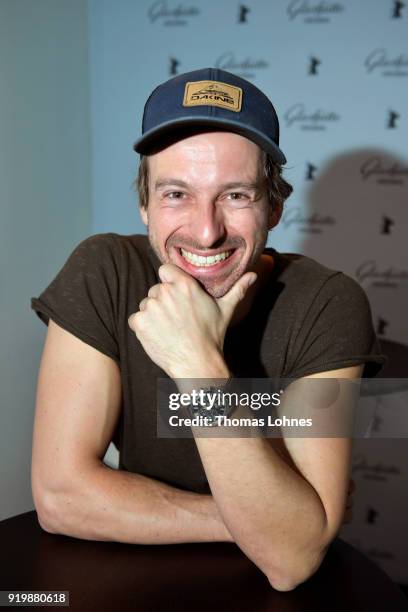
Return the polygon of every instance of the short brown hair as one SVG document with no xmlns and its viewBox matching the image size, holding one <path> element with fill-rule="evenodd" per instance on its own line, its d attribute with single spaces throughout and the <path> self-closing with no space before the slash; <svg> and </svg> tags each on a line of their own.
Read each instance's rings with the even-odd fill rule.
<svg viewBox="0 0 408 612">
<path fill-rule="evenodd" d="M 293 191 L 293 187 L 282 177 L 282 166 L 273 161 L 270 155 L 262 151 L 263 173 L 267 182 L 268 196 L 270 204 L 274 208 L 281 209 L 285 201 Z M 133 182 L 137 189 L 139 197 L 139 203 L 142 208 L 147 208 L 149 197 L 148 185 L 149 181 L 148 156 L 141 156 L 137 179 Z"/>
</svg>

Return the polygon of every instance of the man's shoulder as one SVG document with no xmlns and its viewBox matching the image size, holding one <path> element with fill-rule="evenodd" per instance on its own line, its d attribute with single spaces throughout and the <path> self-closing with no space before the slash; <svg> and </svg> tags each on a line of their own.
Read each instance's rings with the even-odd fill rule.
<svg viewBox="0 0 408 612">
<path fill-rule="evenodd" d="M 146 267 L 157 267 L 156 257 L 146 235 L 136 234 L 125 235 L 113 232 L 92 234 L 85 239 L 77 246 L 76 251 L 80 255 L 98 260 L 102 266 L 107 260 L 111 261 L 120 262 L 133 266 L 138 263 Z"/>
<path fill-rule="evenodd" d="M 275 260 L 275 271 L 274 280 L 283 288 L 287 298 L 291 299 L 294 294 L 296 299 L 307 304 L 319 296 L 325 299 L 331 296 L 343 295 L 360 302 L 365 302 L 366 298 L 364 290 L 358 282 L 350 276 L 340 270 L 329 267 L 308 256 L 296 253 L 281 253 L 271 249 Z"/>
<path fill-rule="evenodd" d="M 93 234 L 89 236 L 81 242 L 81 245 L 86 245 L 90 247 L 98 247 L 103 248 L 104 246 L 107 248 L 114 246 L 119 246 L 135 248 L 142 251 L 146 251 L 149 247 L 148 237 L 146 235 L 138 234 L 125 235 L 112 232 L 101 233 Z"/>
<path fill-rule="evenodd" d="M 274 258 L 276 269 L 275 273 L 279 279 L 293 282 L 308 283 L 323 282 L 328 279 L 342 273 L 338 270 L 330 268 L 311 257 L 297 253 L 288 253 L 278 252 L 273 249 L 266 250 L 271 253 Z"/>
</svg>

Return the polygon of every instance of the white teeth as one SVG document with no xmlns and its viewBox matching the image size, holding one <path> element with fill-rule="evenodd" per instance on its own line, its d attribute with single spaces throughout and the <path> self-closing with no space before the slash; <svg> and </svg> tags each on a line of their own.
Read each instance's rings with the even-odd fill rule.
<svg viewBox="0 0 408 612">
<path fill-rule="evenodd" d="M 215 264 L 227 258 L 231 255 L 232 251 L 227 251 L 217 254 L 213 256 L 206 257 L 192 253 L 183 249 L 181 249 L 182 256 L 191 263 L 196 266 L 210 266 Z"/>
</svg>

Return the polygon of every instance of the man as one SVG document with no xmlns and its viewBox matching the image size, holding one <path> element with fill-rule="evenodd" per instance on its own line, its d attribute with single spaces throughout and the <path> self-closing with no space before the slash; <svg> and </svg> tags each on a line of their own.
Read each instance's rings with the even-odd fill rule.
<svg viewBox="0 0 408 612">
<path fill-rule="evenodd" d="M 53 282 L 31 305 L 49 326 L 39 376 L 34 434 L 32 472 L 33 494 L 40 523 L 48 531 L 89 539 L 144 543 L 233 541 L 258 565 L 274 587 L 285 592 L 308 578 L 318 568 L 343 519 L 346 505 L 351 444 L 349 438 L 224 438 L 196 436 L 190 439 L 161 439 L 156 432 L 156 380 L 166 375 L 177 382 L 180 390 L 191 390 L 193 379 L 228 380 L 232 377 L 332 377 L 354 379 L 377 372 L 381 364 L 367 300 L 359 286 L 349 278 L 304 257 L 283 255 L 265 247 L 268 232 L 278 223 L 290 187 L 281 176 L 281 166 L 286 160 L 279 147 L 279 124 L 271 101 L 252 84 L 223 70 L 203 69 L 173 78 L 156 89 L 145 104 L 143 134 L 134 147 L 143 155 L 139 175 L 141 213 L 150 237 L 101 234 L 88 238 L 77 247 Z M 101 461 L 112 438 L 120 450 L 119 470 L 112 470 Z"/>
</svg>

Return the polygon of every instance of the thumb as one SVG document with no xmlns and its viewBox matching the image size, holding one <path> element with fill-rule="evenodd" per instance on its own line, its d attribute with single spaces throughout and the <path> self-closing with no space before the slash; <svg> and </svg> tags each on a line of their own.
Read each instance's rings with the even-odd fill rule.
<svg viewBox="0 0 408 612">
<path fill-rule="evenodd" d="M 256 273 L 252 272 L 248 272 L 241 277 L 223 297 L 217 299 L 217 302 L 224 316 L 228 321 L 231 319 L 237 305 L 244 297 L 250 286 L 256 281 L 257 277 Z"/>
</svg>

